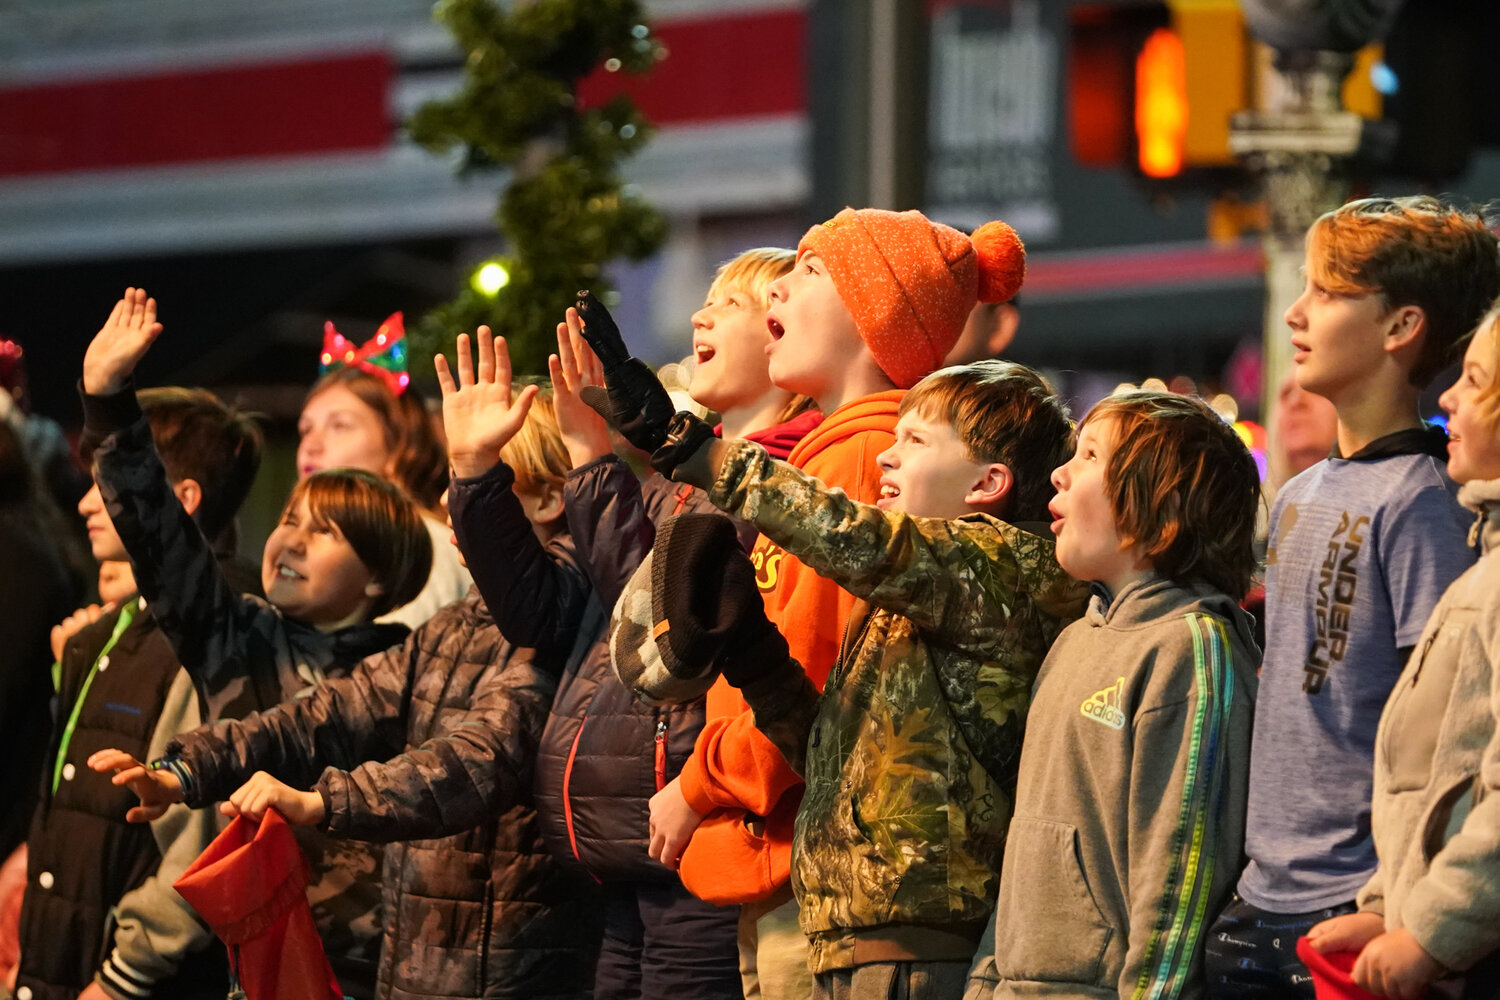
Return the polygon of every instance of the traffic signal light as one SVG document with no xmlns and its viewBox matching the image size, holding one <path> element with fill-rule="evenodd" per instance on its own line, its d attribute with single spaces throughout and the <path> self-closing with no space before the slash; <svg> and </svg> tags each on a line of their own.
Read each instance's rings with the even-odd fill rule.
<svg viewBox="0 0 1500 1000">
<path fill-rule="evenodd" d="M 1228 167 L 1234 163 L 1228 144 L 1229 116 L 1248 105 L 1250 62 L 1242 15 L 1234 0 L 1175 0 L 1169 3 L 1118 5 L 1098 2 L 1070 8 L 1068 64 L 1070 146 L 1077 161 L 1096 168 L 1128 166 L 1146 178 L 1175 178 L 1188 169 Z"/>
<path fill-rule="evenodd" d="M 1067 73 L 1069 144 L 1076 162 L 1088 167 L 1129 169 L 1147 179 L 1166 180 L 1207 175 L 1237 165 L 1229 143 L 1231 117 L 1251 106 L 1262 61 L 1269 67 L 1272 51 L 1251 41 L 1238 0 L 1165 0 L 1154 4 L 1082 3 L 1070 8 Z M 1343 106 L 1368 118 L 1380 118 L 1382 102 L 1371 75 L 1381 61 L 1381 46 L 1371 45 L 1355 54 L 1355 67 L 1343 87 Z M 1433 0 L 1442 5 L 1463 0 Z"/>
</svg>

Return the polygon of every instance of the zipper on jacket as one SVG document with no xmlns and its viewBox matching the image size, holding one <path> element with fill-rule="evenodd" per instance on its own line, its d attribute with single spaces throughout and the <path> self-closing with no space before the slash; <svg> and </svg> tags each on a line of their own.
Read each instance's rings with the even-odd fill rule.
<svg viewBox="0 0 1500 1000">
<path fill-rule="evenodd" d="M 658 719 L 654 739 L 654 767 L 656 790 L 660 791 L 666 786 L 666 744 L 668 728 L 665 719 Z"/>
<path fill-rule="evenodd" d="M 578 850 L 576 832 L 574 826 L 570 789 L 571 778 L 577 750 L 583 732 L 588 720 L 586 717 L 580 721 L 580 725 L 570 748 L 564 773 L 562 790 L 565 822 L 571 847 L 577 861 L 587 871 L 596 883 L 602 884 L 602 880 L 590 870 L 582 860 Z"/>
<path fill-rule="evenodd" d="M 1411 656 L 1416 664 L 1411 679 L 1411 687 L 1416 687 L 1425 664 L 1426 657 L 1442 630 L 1441 625 L 1427 636 L 1421 646 L 1413 650 Z"/>
</svg>

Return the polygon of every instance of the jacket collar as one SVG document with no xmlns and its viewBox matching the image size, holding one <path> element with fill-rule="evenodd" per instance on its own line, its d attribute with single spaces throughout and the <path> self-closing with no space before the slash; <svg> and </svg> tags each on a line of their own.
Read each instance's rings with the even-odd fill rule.
<svg viewBox="0 0 1500 1000">
<path fill-rule="evenodd" d="M 1471 481 L 1460 488 L 1458 499 L 1466 507 L 1476 512 L 1477 516 L 1470 532 L 1469 540 L 1470 546 L 1478 546 L 1482 553 L 1486 553 L 1500 546 L 1500 479 L 1482 481 Z"/>
</svg>

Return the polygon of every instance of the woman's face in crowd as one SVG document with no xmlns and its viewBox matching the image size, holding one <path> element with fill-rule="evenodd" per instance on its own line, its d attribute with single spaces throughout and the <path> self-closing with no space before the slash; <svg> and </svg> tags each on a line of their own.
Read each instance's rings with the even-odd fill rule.
<svg viewBox="0 0 1500 1000">
<path fill-rule="evenodd" d="M 388 447 L 386 429 L 378 413 L 345 386 L 333 384 L 308 400 L 299 418 L 298 429 L 300 441 L 297 454 L 297 464 L 299 480 L 319 471 L 331 468 L 350 467 L 389 477 L 393 468 L 393 456 Z"/>
</svg>

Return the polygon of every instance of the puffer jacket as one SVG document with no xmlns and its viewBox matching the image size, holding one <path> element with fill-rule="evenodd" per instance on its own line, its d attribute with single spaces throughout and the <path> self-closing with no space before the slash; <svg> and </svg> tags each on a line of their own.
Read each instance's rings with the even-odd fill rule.
<svg viewBox="0 0 1500 1000">
<path fill-rule="evenodd" d="M 131 385 L 109 396 L 83 395 L 87 438 L 100 442 L 94 452 L 95 477 L 111 519 L 131 559 L 139 591 L 197 689 L 202 719 L 236 718 L 278 704 L 328 677 L 341 676 L 365 657 L 400 643 L 410 633 L 406 625 L 361 623 L 328 633 L 287 617 L 264 600 L 240 593 L 228 581 L 206 539 L 174 495 Z M 333 841 L 317 831 L 298 830 L 298 838 L 315 872 L 307 896 L 329 959 L 347 993 L 361 998 L 372 995 L 379 944 L 380 854 L 366 845 Z"/>
<path fill-rule="evenodd" d="M 1474 540 L 1482 543 L 1482 558 L 1449 586 L 1433 613 L 1383 712 L 1376 741 L 1372 830 L 1380 865 L 1356 899 L 1361 909 L 1384 914 L 1387 930 L 1406 928 L 1428 953 L 1449 969 L 1467 970 L 1500 948 L 1500 906 L 1493 889 L 1500 877 L 1500 743 L 1496 739 L 1497 698 L 1500 690 L 1500 480 L 1467 483 L 1459 492 L 1460 501 L 1479 513 Z"/>
<path fill-rule="evenodd" d="M 126 811 L 138 802 L 134 794 L 85 766 L 89 754 L 112 746 L 145 760 L 181 667 L 148 609 L 140 609 L 133 598 L 70 638 L 62 654 L 58 681 L 59 721 L 48 749 L 39 802 L 28 843 L 28 878 L 18 930 L 21 956 L 16 987 L 33 1000 L 72 1000 L 110 963 L 120 925 L 119 905 L 154 881 L 170 843 L 158 842 L 153 826 L 125 821 Z M 210 938 L 188 941 L 179 899 L 176 914 L 157 913 L 152 950 L 160 955 L 155 981 L 131 982 L 134 995 L 208 1000 L 225 995 L 229 981 L 224 949 Z M 64 747 L 65 721 L 74 723 Z M 137 928 L 132 943 L 141 944 Z"/>
<path fill-rule="evenodd" d="M 623 462 L 611 456 L 576 469 L 565 483 L 565 502 L 578 551 L 565 553 L 542 548 L 511 489 L 514 472 L 502 462 L 481 476 L 457 480 L 450 486 L 450 509 L 462 550 L 503 634 L 515 643 L 553 647 L 577 641 L 583 652 L 562 676 L 543 734 L 537 761 L 536 798 L 544 838 L 558 857 L 566 858 L 598 881 L 674 881 L 677 875 L 647 855 L 649 798 L 679 772 L 703 723 L 702 699 L 685 705 L 653 707 L 637 702 L 612 671 L 607 641 L 609 608 L 654 537 L 654 518 L 677 509 L 705 509 L 703 494 L 657 479 L 644 493 L 630 489 L 635 477 Z M 633 564 L 627 549 L 600 544 L 603 535 L 634 538 L 643 548 Z"/>
<path fill-rule="evenodd" d="M 1052 539 L 980 513 L 953 520 L 916 517 L 853 501 L 751 444 L 736 442 L 715 447 L 710 500 L 753 524 L 767 538 L 867 603 L 851 622 L 820 701 L 799 668 L 780 671 L 782 691 L 767 699 L 752 685 L 744 693 L 762 730 L 805 775 L 807 786 L 796 820 L 792 857 L 792 880 L 815 974 L 877 960 L 968 961 L 994 905 L 1032 680 L 1054 639 L 1085 607 L 1088 589 L 1057 566 Z"/>
<path fill-rule="evenodd" d="M 383 940 L 378 995 L 391 1000 L 450 1000 L 454 998 L 586 998 L 590 992 L 594 938 L 590 887 L 549 855 L 541 843 L 531 786 L 537 744 L 566 651 L 549 653 L 511 646 L 502 638 L 477 592 L 437 613 L 401 647 L 364 660 L 348 677 L 326 681 L 307 696 L 239 722 L 227 722 L 182 736 L 172 745 L 199 781 L 195 801 L 218 799 L 260 769 L 300 788 L 312 784 L 325 800 L 327 831 L 335 837 L 385 842 Z"/>
</svg>

